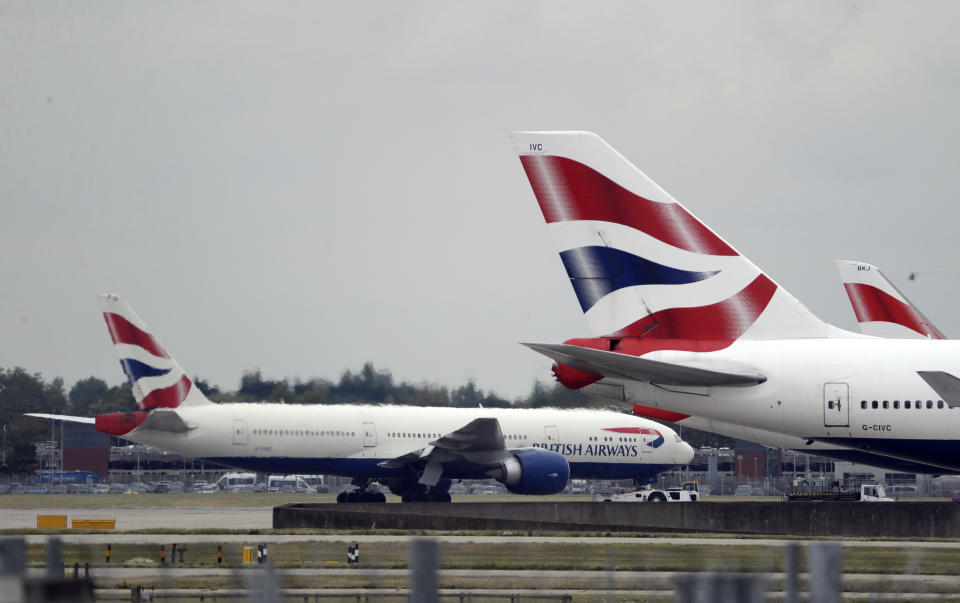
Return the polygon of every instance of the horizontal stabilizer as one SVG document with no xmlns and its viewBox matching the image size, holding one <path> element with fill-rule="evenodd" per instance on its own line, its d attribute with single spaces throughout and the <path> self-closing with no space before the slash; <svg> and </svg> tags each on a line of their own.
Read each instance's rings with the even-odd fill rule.
<svg viewBox="0 0 960 603">
<path fill-rule="evenodd" d="M 194 427 L 185 422 L 176 410 L 172 409 L 159 408 L 153 410 L 142 423 L 137 427 L 136 431 L 152 430 L 178 433 L 182 433 L 193 429 Z"/>
<path fill-rule="evenodd" d="M 947 372 L 939 371 L 917 371 L 917 373 L 951 408 L 960 407 L 960 379 Z"/>
<path fill-rule="evenodd" d="M 583 372 L 596 374 L 611 378 L 638 380 L 660 385 L 681 386 L 751 386 L 766 382 L 766 377 L 758 373 L 740 372 L 724 372 L 671 363 L 662 362 L 614 352 L 599 350 L 566 344 L 539 344 L 525 343 L 526 346 L 549 357 L 555 361 Z"/>
<path fill-rule="evenodd" d="M 91 417 L 85 417 L 65 415 L 40 413 L 25 413 L 25 416 L 28 416 L 58 421 L 63 421 L 90 424 L 95 424 L 95 418 Z"/>
</svg>

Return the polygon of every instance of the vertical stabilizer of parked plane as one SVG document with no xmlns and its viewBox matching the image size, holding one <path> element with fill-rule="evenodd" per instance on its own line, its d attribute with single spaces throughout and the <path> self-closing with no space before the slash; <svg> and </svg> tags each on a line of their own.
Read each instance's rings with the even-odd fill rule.
<svg viewBox="0 0 960 603">
<path fill-rule="evenodd" d="M 131 384 L 134 397 L 139 407 L 147 411 L 157 408 L 173 408 L 211 403 L 194 384 L 177 362 L 161 345 L 142 320 L 125 301 L 116 295 L 108 294 L 99 296 L 99 302 L 117 355 L 123 370 Z"/>
<path fill-rule="evenodd" d="M 559 251 L 577 298 L 594 334 L 599 337 L 711 342 L 707 347 L 725 347 L 737 339 L 774 339 L 826 337 L 832 329 L 691 213 L 596 134 L 588 132 L 515 132 L 511 138 Z"/>
<path fill-rule="evenodd" d="M 835 260 L 836 267 L 852 306 L 862 333 L 885 338 L 916 338 L 945 339 L 944 335 L 934 326 L 927 319 L 883 273 L 878 267 L 864 262 L 844 260 Z"/>
</svg>

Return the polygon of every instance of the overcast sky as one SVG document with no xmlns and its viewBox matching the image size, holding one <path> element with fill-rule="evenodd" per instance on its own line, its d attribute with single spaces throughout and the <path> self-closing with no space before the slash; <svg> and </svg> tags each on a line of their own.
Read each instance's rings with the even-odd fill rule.
<svg viewBox="0 0 960 603">
<path fill-rule="evenodd" d="M 471 380 L 510 399 L 527 393 L 536 378 L 549 379 L 550 361 L 518 345 L 519 341 L 555 342 L 590 335 L 507 133 L 519 129 L 593 129 L 821 317 L 848 329 L 856 324 L 831 262 L 835 257 L 877 263 L 947 336 L 960 337 L 960 275 L 906 277 L 917 268 L 957 268 L 960 143 L 960 4 L 877 2 L 483 2 L 286 3 L 282 2 L 29 2 L 0 5 L 0 367 L 21 366 L 72 383 L 91 374 L 119 384 L 121 373 L 96 302 L 96 294 L 113 291 L 126 298 L 188 372 L 234 390 L 243 371 L 259 367 L 268 378 L 331 378 L 370 360 L 399 379 L 456 386 Z"/>
</svg>

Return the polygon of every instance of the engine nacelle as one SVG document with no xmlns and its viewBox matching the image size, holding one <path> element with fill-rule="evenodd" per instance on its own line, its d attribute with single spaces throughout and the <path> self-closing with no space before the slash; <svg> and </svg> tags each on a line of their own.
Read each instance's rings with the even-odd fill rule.
<svg viewBox="0 0 960 603">
<path fill-rule="evenodd" d="M 504 484 L 510 492 L 517 494 L 534 495 L 554 494 L 560 492 L 566 487 L 570 474 L 569 464 L 563 455 L 543 449 L 518 450 L 498 468 L 488 472 L 490 476 Z"/>
</svg>

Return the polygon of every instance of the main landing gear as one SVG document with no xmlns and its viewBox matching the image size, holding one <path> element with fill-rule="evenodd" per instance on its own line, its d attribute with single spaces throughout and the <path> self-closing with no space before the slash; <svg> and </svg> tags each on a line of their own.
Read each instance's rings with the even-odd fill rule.
<svg viewBox="0 0 960 603">
<path fill-rule="evenodd" d="M 401 497 L 402 502 L 451 502 L 451 497 L 448 491 L 438 491 L 435 487 L 431 488 L 418 484 L 417 487 L 412 489 Z"/>
<path fill-rule="evenodd" d="M 384 494 L 379 492 L 373 492 L 366 490 L 369 484 L 369 480 L 364 480 L 354 479 L 352 483 L 358 489 L 348 492 L 340 492 L 337 497 L 337 503 L 385 503 L 386 499 Z"/>
<path fill-rule="evenodd" d="M 393 494 L 401 497 L 402 502 L 451 502 L 451 498 L 448 491 L 452 482 L 448 479 L 440 480 L 435 486 L 426 486 L 413 480 L 391 480 L 386 483 Z"/>
</svg>

